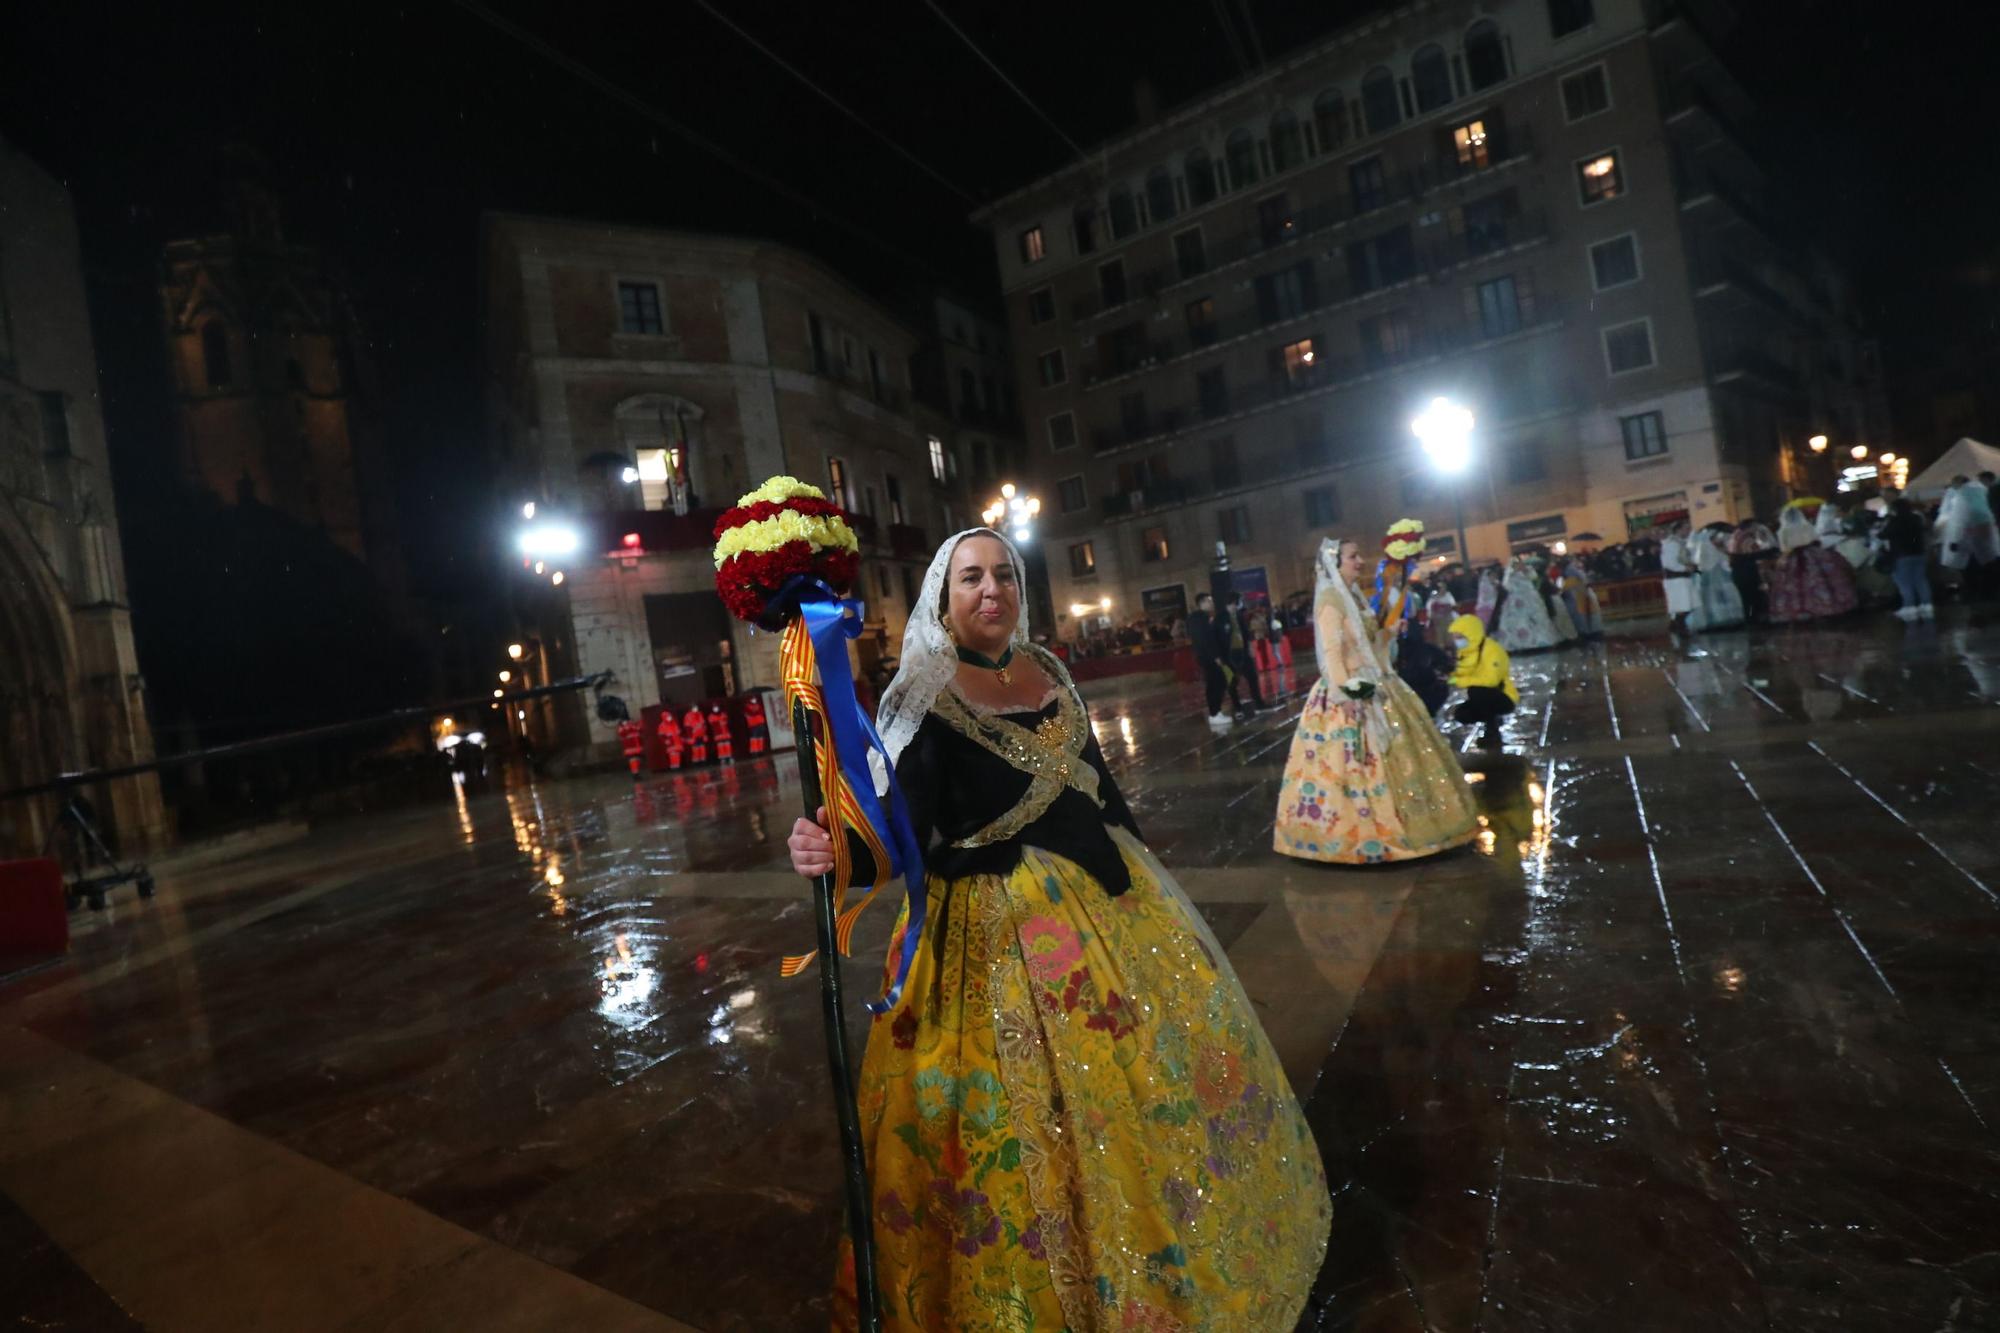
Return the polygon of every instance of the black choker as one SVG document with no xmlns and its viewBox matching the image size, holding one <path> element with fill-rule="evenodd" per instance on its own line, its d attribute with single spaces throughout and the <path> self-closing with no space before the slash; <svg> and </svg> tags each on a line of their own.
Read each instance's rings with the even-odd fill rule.
<svg viewBox="0 0 2000 1333">
<path fill-rule="evenodd" d="M 961 662 L 994 671 L 1002 686 L 1011 685 L 1011 677 L 1008 669 L 1014 653 L 1010 645 L 997 660 L 988 657 L 974 650 L 961 646 L 956 646 L 956 655 Z"/>
</svg>

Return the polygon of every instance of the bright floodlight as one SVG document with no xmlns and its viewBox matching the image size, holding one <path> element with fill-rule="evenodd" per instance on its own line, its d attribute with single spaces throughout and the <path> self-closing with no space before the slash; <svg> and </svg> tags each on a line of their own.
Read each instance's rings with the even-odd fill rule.
<svg viewBox="0 0 2000 1333">
<path fill-rule="evenodd" d="M 1012 499 L 1016 493 L 1016 489 L 1012 482 L 1002 484 L 1001 491 L 1003 498 Z"/>
<path fill-rule="evenodd" d="M 532 501 L 528 501 L 523 504 L 522 509 L 522 515 L 524 519 L 532 520 L 536 512 L 536 504 Z"/>
<path fill-rule="evenodd" d="M 1447 473 L 1462 472 L 1470 463 L 1470 438 L 1475 418 L 1470 410 L 1443 397 L 1433 399 L 1424 411 L 1411 422 L 1411 429 L 1434 464 Z"/>
<path fill-rule="evenodd" d="M 1112 605 L 1112 599 L 1107 595 L 1100 598 L 1100 608 L 1105 611 L 1109 611 Z"/>
<path fill-rule="evenodd" d="M 1026 542 L 1030 537 L 1030 531 L 1025 527 L 1016 527 L 1013 532 L 1014 539 L 1018 542 Z"/>
<path fill-rule="evenodd" d="M 545 557 L 569 555 L 577 551 L 580 545 L 580 536 L 574 528 L 561 523 L 541 523 L 524 529 L 518 538 L 519 548 L 524 555 Z"/>
</svg>

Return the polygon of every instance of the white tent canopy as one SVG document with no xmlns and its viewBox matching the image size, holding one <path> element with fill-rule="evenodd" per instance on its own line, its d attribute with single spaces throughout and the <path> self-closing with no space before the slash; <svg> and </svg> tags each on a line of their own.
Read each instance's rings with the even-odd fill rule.
<svg viewBox="0 0 2000 1333">
<path fill-rule="evenodd" d="M 1942 494 L 1954 476 L 1976 478 L 1981 471 L 2000 473 L 2000 449 L 1980 442 L 1969 437 L 1960 439 L 1920 474 L 1909 482 L 1905 493 L 1914 498 L 1930 498 Z"/>
</svg>

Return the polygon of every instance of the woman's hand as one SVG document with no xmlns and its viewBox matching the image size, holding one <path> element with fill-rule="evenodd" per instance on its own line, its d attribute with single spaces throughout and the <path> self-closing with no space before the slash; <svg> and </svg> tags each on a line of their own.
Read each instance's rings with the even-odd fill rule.
<svg viewBox="0 0 2000 1333">
<path fill-rule="evenodd" d="M 793 869 L 802 876 L 812 878 L 831 872 L 834 864 L 834 852 L 832 839 L 825 826 L 828 813 L 822 805 L 817 811 L 816 822 L 801 818 L 796 820 L 788 841 Z"/>
</svg>

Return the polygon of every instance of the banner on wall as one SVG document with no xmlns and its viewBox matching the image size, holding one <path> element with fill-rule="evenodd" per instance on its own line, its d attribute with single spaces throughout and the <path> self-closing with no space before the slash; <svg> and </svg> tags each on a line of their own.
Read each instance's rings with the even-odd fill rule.
<svg viewBox="0 0 2000 1333">
<path fill-rule="evenodd" d="M 1689 517 L 1689 506 L 1685 490 L 1672 493 L 1628 501 L 1623 506 L 1628 539 L 1652 535 L 1656 529 L 1663 529 Z"/>
<path fill-rule="evenodd" d="M 1230 570 L 1230 589 L 1244 599 L 1246 604 L 1267 604 L 1271 601 L 1266 567 L 1258 566 Z"/>
</svg>

